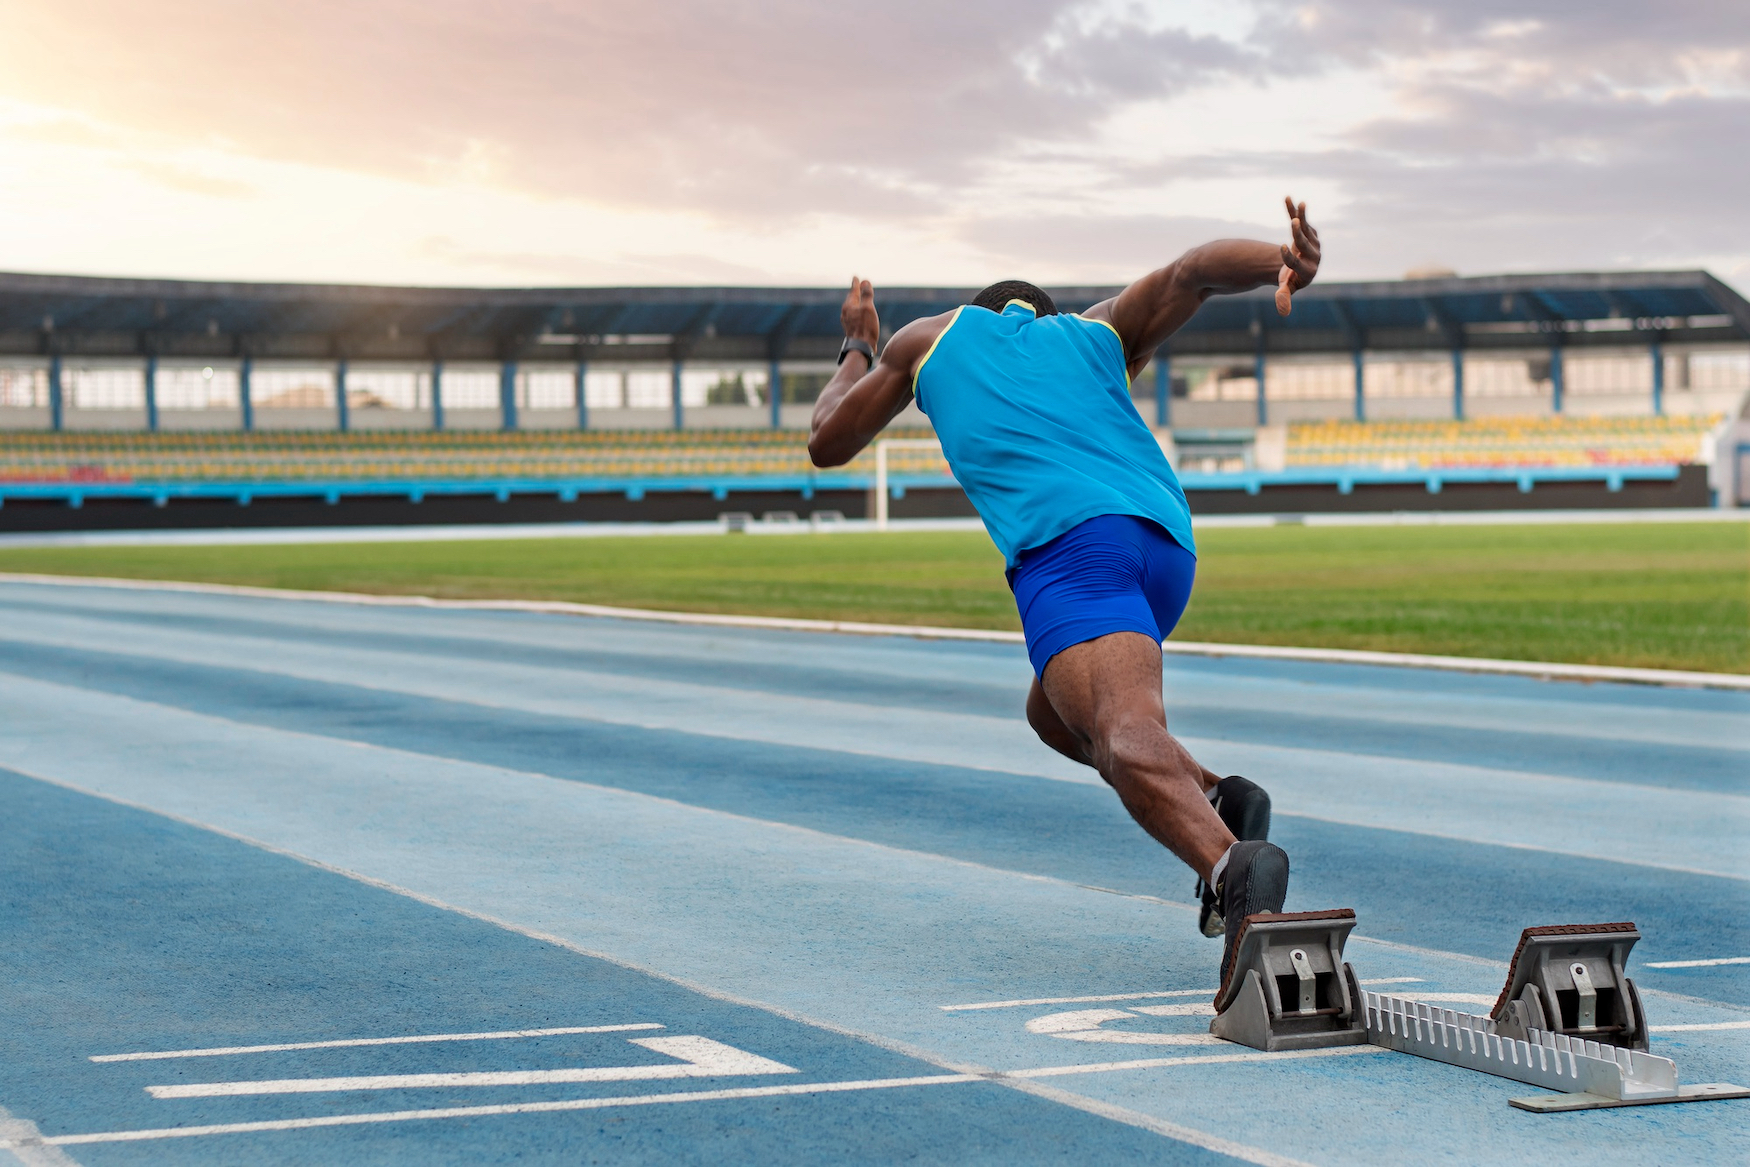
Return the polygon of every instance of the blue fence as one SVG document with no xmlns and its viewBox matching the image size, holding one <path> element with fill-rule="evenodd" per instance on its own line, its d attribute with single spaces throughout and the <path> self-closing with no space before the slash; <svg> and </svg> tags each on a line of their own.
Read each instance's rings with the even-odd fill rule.
<svg viewBox="0 0 1750 1167">
<path fill-rule="evenodd" d="M 0 507 L 8 500 L 49 500 L 78 509 L 88 499 L 141 499 L 162 506 L 173 500 L 220 499 L 246 505 L 258 498 L 320 498 L 333 505 L 348 497 L 403 497 L 414 503 L 440 496 L 494 496 L 503 501 L 514 495 L 548 495 L 568 502 L 586 494 L 621 494 L 631 501 L 659 492 L 708 493 L 721 501 L 738 492 L 797 493 L 805 500 L 824 490 L 868 491 L 875 485 L 871 475 L 801 475 L 709 478 L 607 478 L 408 481 L 141 483 L 113 484 L 102 483 L 0 484 Z M 1335 486 L 1340 494 L 1350 494 L 1357 485 L 1419 485 L 1436 495 L 1448 484 L 1512 483 L 1528 494 L 1540 483 L 1602 482 L 1613 493 L 1630 481 L 1675 481 L 1680 470 L 1676 465 L 1551 468 L 1463 468 L 1397 471 L 1333 467 L 1284 471 L 1181 475 L 1186 492 L 1235 491 L 1256 495 L 1266 487 Z M 956 487 L 953 477 L 945 476 L 889 476 L 890 497 L 903 498 L 908 490 Z"/>
</svg>

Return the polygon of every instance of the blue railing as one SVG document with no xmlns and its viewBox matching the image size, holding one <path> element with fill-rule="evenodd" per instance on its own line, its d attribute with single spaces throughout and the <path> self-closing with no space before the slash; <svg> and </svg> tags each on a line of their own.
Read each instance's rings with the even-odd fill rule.
<svg viewBox="0 0 1750 1167">
<path fill-rule="evenodd" d="M 659 492 L 707 493 L 722 501 L 734 493 L 761 492 L 797 493 L 806 500 L 823 490 L 868 490 L 874 487 L 873 475 L 777 475 L 773 476 L 528 479 L 512 479 L 158 483 L 0 483 L 0 506 L 8 499 L 59 501 L 77 509 L 86 499 L 142 499 L 161 505 L 180 499 L 220 499 L 246 505 L 258 498 L 320 498 L 334 505 L 347 497 L 400 497 L 416 503 L 428 497 L 493 496 L 504 502 L 514 495 L 548 495 L 568 502 L 586 494 L 620 494 L 632 501 Z M 1629 481 L 1675 481 L 1679 468 L 1673 464 L 1640 466 L 1525 468 L 1460 468 L 1429 470 L 1386 470 L 1334 467 L 1303 468 L 1278 472 L 1186 473 L 1180 479 L 1187 492 L 1243 490 L 1256 496 L 1265 487 L 1334 485 L 1344 495 L 1359 485 L 1420 485 L 1433 494 L 1449 484 L 1513 483 L 1529 494 L 1538 483 L 1603 482 L 1612 493 Z M 890 475 L 889 488 L 893 498 L 903 498 L 908 489 L 952 488 L 957 482 L 948 475 Z"/>
</svg>

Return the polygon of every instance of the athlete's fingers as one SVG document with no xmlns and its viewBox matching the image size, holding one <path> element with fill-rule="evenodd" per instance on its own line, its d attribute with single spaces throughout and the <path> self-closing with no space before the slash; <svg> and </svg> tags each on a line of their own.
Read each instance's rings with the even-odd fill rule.
<svg viewBox="0 0 1750 1167">
<path fill-rule="evenodd" d="M 1284 269 L 1291 271 L 1296 278 L 1294 285 L 1296 289 L 1310 282 L 1316 273 L 1316 261 L 1310 261 L 1286 245 L 1280 245 L 1280 252 Z"/>
<path fill-rule="evenodd" d="M 1291 313 L 1291 295 L 1295 274 L 1285 263 L 1279 273 L 1278 287 L 1275 296 L 1275 305 L 1279 315 L 1286 317 Z M 1282 249 L 1287 253 L 1287 247 Z"/>
<path fill-rule="evenodd" d="M 1295 244 L 1293 251 L 1295 258 L 1292 263 L 1299 275 L 1304 277 L 1303 282 L 1309 282 L 1316 273 L 1320 258 L 1320 252 L 1317 242 L 1302 231 L 1297 223 L 1295 233 Z"/>
<path fill-rule="evenodd" d="M 1311 240 L 1305 229 L 1303 221 L 1298 218 L 1291 220 L 1291 233 L 1294 241 L 1295 251 L 1305 253 L 1313 247 Z"/>
</svg>

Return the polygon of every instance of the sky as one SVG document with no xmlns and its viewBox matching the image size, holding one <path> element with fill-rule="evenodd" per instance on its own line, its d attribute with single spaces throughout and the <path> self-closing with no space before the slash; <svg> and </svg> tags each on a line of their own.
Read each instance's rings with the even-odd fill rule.
<svg viewBox="0 0 1750 1167">
<path fill-rule="evenodd" d="M 889 0 L 874 6 L 811 0 L 153 0 L 0 0 L 0 270 L 103 275 L 445 285 L 837 284 L 855 273 L 889 285 L 979 285 L 1010 277 L 1054 285 L 1127 282 L 1211 237 L 1287 238 L 1283 196 L 1304 200 L 1326 246 L 1325 279 L 1397 278 L 1413 268 L 1486 273 L 1701 267 L 1750 290 L 1750 4 L 1742 0 L 1159 0 Z"/>
</svg>

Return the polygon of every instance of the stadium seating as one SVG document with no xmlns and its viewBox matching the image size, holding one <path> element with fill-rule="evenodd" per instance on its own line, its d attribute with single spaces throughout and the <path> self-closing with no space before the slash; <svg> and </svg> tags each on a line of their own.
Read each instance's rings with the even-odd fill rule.
<svg viewBox="0 0 1750 1167">
<path fill-rule="evenodd" d="M 796 430 L 698 430 L 167 433 L 13 432 L 0 436 L 0 484 L 129 485 L 425 482 L 796 478 L 816 475 L 806 455 L 806 435 Z M 1289 426 L 1286 453 L 1287 470 L 1342 467 L 1411 471 L 1460 468 L 1617 467 L 1682 464 L 1698 462 L 1703 437 L 1721 420 L 1718 416 L 1646 417 L 1510 418 L 1468 421 L 1310 422 Z M 896 476 L 944 476 L 948 469 L 934 450 L 894 450 L 889 469 Z M 839 473 L 865 477 L 874 473 L 874 454 L 867 450 Z M 891 430 L 884 436 L 906 439 L 929 438 L 929 430 Z"/>
<path fill-rule="evenodd" d="M 1319 467 L 1367 467 L 1388 470 L 1475 468 L 1594 467 L 1690 464 L 1700 461 L 1703 437 L 1723 420 L 1721 415 L 1703 416 L 1563 417 L 1492 418 L 1467 421 L 1309 422 L 1289 426 L 1285 462 L 1289 469 Z"/>
<path fill-rule="evenodd" d="M 216 483 L 536 481 L 593 478 L 616 479 L 795 477 L 814 473 L 806 452 L 806 435 L 800 431 L 762 429 L 709 431 L 333 432 L 179 433 L 14 432 L 0 436 L 0 483 L 171 484 Z M 946 474 L 946 467 L 932 451 L 893 451 L 891 467 L 898 474 Z M 874 472 L 874 455 L 866 451 L 844 472 L 867 475 Z M 893 430 L 887 437 L 928 438 L 927 430 Z"/>
</svg>

